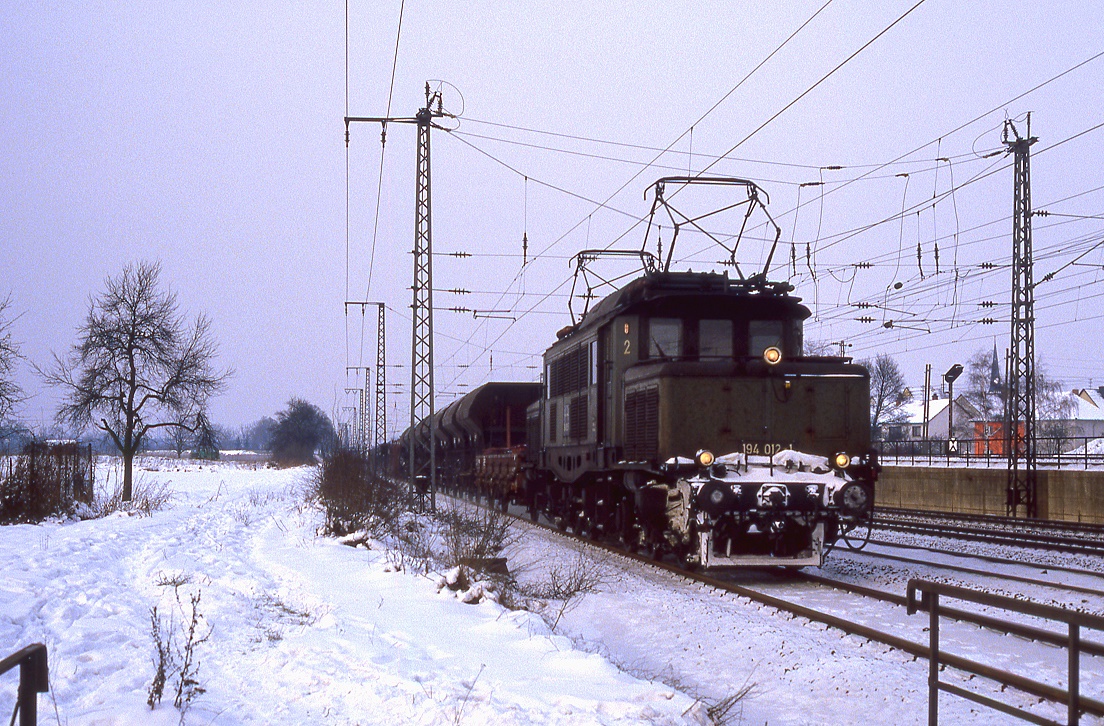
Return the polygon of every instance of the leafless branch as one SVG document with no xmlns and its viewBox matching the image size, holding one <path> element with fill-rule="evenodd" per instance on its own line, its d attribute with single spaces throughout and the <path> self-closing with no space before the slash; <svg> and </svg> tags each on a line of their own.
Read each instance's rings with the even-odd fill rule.
<svg viewBox="0 0 1104 726">
<path fill-rule="evenodd" d="M 16 362 L 22 358 L 18 344 L 13 340 L 10 328 L 13 320 L 9 318 L 7 313 L 12 300 L 8 297 L 0 300 L 0 423 L 4 420 L 24 397 L 23 392 L 13 379 Z"/>
<path fill-rule="evenodd" d="M 209 399 L 224 389 L 232 370 L 216 368 L 217 346 L 211 335 L 211 321 L 201 313 L 190 326 L 179 312 L 175 294 L 159 285 L 160 264 L 142 262 L 127 266 L 118 277 L 106 279 L 104 293 L 90 299 L 89 313 L 79 329 L 79 341 L 65 358 L 54 354 L 52 366 L 41 372 L 47 384 L 61 389 L 66 395 L 56 415 L 59 422 L 80 429 L 93 425 L 107 432 L 124 457 L 124 498 L 128 497 L 133 456 L 150 430 L 169 428 L 195 430 L 197 414 L 205 408 Z"/>
</svg>

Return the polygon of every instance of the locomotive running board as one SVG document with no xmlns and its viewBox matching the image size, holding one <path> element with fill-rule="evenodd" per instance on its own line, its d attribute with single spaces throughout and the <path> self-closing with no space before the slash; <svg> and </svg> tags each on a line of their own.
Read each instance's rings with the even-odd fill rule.
<svg viewBox="0 0 1104 726">
<path fill-rule="evenodd" d="M 811 545 L 798 556 L 792 557 L 778 557 L 770 555 L 746 554 L 721 555 L 712 552 L 712 532 L 699 532 L 699 553 L 701 566 L 706 569 L 775 566 L 821 566 L 824 558 L 824 524 L 820 523 L 813 529 Z"/>
</svg>

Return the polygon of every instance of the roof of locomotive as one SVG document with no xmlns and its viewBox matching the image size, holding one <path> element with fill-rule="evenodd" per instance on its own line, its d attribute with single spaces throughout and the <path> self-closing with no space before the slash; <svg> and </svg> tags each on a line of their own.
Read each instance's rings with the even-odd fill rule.
<svg viewBox="0 0 1104 726">
<path fill-rule="evenodd" d="M 650 307 L 649 303 L 670 300 L 674 298 L 695 299 L 710 298 L 742 303 L 747 307 L 749 315 L 786 319 L 804 320 L 812 314 L 801 302 L 801 298 L 790 294 L 794 287 L 784 282 L 767 282 L 761 278 L 731 279 L 727 273 L 701 272 L 655 272 L 636 279 L 602 299 L 575 325 L 564 329 L 558 336 L 561 340 L 581 331 L 591 329 L 632 308 Z"/>
</svg>

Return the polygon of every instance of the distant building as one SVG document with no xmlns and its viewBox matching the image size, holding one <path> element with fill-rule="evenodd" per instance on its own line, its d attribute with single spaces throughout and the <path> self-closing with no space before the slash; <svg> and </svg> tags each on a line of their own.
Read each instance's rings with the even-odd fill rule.
<svg viewBox="0 0 1104 726">
<path fill-rule="evenodd" d="M 914 400 L 904 407 L 905 420 L 888 424 L 886 428 L 886 441 L 914 441 L 939 439 L 944 440 L 948 439 L 951 422 L 949 399 L 929 399 L 927 410 L 927 431 L 925 436 L 924 400 Z M 961 438 L 964 432 L 969 432 L 972 421 L 981 415 L 978 410 L 964 395 L 955 397 L 953 413 L 954 425 L 957 437 Z"/>
<path fill-rule="evenodd" d="M 1104 387 L 1094 389 L 1074 389 L 1068 394 L 1070 415 L 1068 419 L 1061 419 L 1052 421 L 1065 437 L 1078 438 L 1099 438 L 1104 437 Z M 1045 428 L 1051 421 L 1040 422 Z"/>
<path fill-rule="evenodd" d="M 1040 440 L 1040 448 L 1045 451 L 1067 451 L 1072 445 L 1083 446 L 1083 439 L 1104 438 L 1104 387 L 1095 389 L 1075 389 L 1062 395 L 1056 407 L 1066 413 L 1060 418 L 1040 418 L 1037 422 L 1035 434 Z M 978 419 L 972 422 L 974 431 L 975 453 L 979 455 L 985 454 L 1004 455 L 1006 431 L 1004 421 Z M 1023 421 L 1018 423 L 1018 436 L 1025 436 Z"/>
</svg>

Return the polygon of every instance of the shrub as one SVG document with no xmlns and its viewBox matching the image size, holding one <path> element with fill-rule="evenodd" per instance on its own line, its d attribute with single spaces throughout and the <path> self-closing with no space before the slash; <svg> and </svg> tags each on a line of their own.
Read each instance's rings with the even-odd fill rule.
<svg viewBox="0 0 1104 726">
<path fill-rule="evenodd" d="M 0 523 L 40 521 L 51 515 L 71 513 L 79 503 L 91 504 L 93 491 L 93 469 L 90 449 L 74 442 L 52 443 L 35 442 L 26 445 L 20 455 L 8 457 L 0 474 Z"/>
<path fill-rule="evenodd" d="M 316 406 L 301 399 L 293 398 L 288 403 L 287 409 L 277 413 L 277 421 L 273 429 L 268 448 L 276 462 L 283 465 L 315 464 L 315 452 L 321 450 L 325 456 L 332 453 L 332 445 L 336 438 L 334 427 L 328 416 Z"/>
<path fill-rule="evenodd" d="M 102 518 L 121 511 L 133 514 L 149 516 L 165 507 L 172 498 L 172 492 L 166 483 L 153 483 L 139 475 L 134 484 L 131 500 L 123 499 L 123 485 L 121 480 L 111 493 L 102 492 L 102 496 L 97 496 L 88 508 L 84 510 L 88 515 L 79 515 L 83 518 Z"/>
<path fill-rule="evenodd" d="M 516 534 L 509 517 L 496 510 L 475 508 L 457 504 L 456 506 L 438 509 L 437 516 L 442 525 L 441 537 L 443 542 L 442 563 L 445 567 L 468 566 L 479 570 L 480 564 L 498 559 L 504 549 L 516 540 Z"/>
<path fill-rule="evenodd" d="M 551 630 L 555 631 L 563 616 L 578 605 L 582 596 L 599 591 L 604 582 L 599 565 L 583 552 L 579 552 L 573 561 L 565 566 L 554 565 L 547 569 L 543 580 L 517 587 L 520 594 L 526 598 L 546 602 L 537 608 Z M 547 601 L 553 601 L 559 604 L 549 605 Z"/>
<path fill-rule="evenodd" d="M 317 472 L 314 491 L 325 512 L 324 535 L 341 536 L 362 531 L 375 538 L 394 531 L 399 519 L 406 508 L 407 498 L 404 487 L 371 471 L 368 460 L 361 452 L 341 448 L 324 460 Z"/>
<path fill-rule="evenodd" d="M 167 684 L 174 693 L 173 705 L 184 715 L 193 701 L 206 691 L 197 680 L 200 666 L 197 656 L 197 648 L 211 637 L 211 628 L 200 611 L 201 591 L 190 595 L 189 603 L 186 607 L 180 597 L 179 584 L 173 581 L 162 581 L 157 584 L 173 585 L 175 608 L 171 608 L 167 617 L 154 605 L 150 610 L 151 637 L 154 645 L 153 662 L 155 673 L 148 690 L 147 704 L 152 710 L 161 701 Z"/>
</svg>

